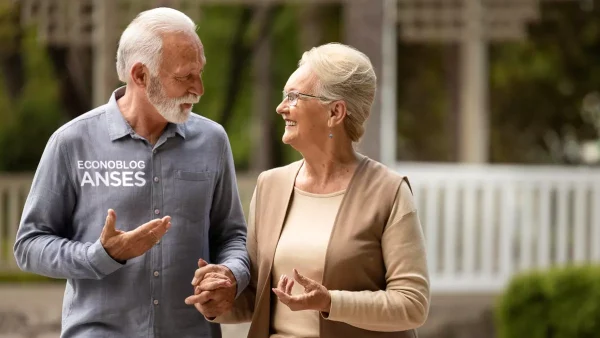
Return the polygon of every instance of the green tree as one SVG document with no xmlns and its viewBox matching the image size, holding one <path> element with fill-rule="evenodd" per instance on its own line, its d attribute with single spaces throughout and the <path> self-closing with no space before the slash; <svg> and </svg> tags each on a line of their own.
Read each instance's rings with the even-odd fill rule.
<svg viewBox="0 0 600 338">
<path fill-rule="evenodd" d="M 598 60 L 600 56 L 600 8 L 583 6 L 581 2 L 542 4 L 541 21 L 530 26 L 528 40 L 523 42 L 498 44 L 491 47 L 491 65 L 490 78 L 491 82 L 492 142 L 492 161 L 497 162 L 569 162 L 563 154 L 553 154 L 547 141 L 549 136 L 555 135 L 561 137 L 570 129 L 579 140 L 597 137 L 592 126 L 583 119 L 581 113 L 583 99 L 587 94 L 597 91 L 600 87 L 600 64 Z"/>
<path fill-rule="evenodd" d="M 61 111 L 59 95 L 59 87 L 50 62 L 44 50 L 37 42 L 35 30 L 31 28 L 24 31 L 22 38 L 18 46 L 22 60 L 23 86 L 11 96 L 9 91 L 5 85 L 0 86 L 0 121 L 4 121 L 0 125 L 0 171 L 30 171 L 35 170 L 47 141 L 50 136 L 65 120 Z M 12 22 L 3 20 L 0 29 L 3 41 L 12 41 L 12 34 L 16 34 L 17 29 L 9 28 Z M 13 11 L 11 7 L 1 7 L 0 16 L 8 16 L 7 11 Z M 0 78 L 0 83 L 6 84 L 3 78 Z M 2 53 L 6 54 L 7 50 L 3 49 Z"/>
</svg>

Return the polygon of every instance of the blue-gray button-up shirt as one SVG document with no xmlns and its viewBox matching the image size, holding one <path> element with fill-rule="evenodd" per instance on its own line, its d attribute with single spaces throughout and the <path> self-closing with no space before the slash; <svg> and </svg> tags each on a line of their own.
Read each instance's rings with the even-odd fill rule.
<svg viewBox="0 0 600 338">
<path fill-rule="evenodd" d="M 169 124 L 154 146 L 134 132 L 123 117 L 116 101 L 124 94 L 125 88 L 119 88 L 108 103 L 69 122 L 52 135 L 41 158 L 23 213 L 14 248 L 15 257 L 21 269 L 50 277 L 67 279 L 62 312 L 62 337 L 109 337 L 113 338 L 154 337 L 220 337 L 220 326 L 207 322 L 195 308 L 184 303 L 184 299 L 193 294 L 192 280 L 199 258 L 229 267 L 237 280 L 238 295 L 249 283 L 249 261 L 245 247 L 246 225 L 237 189 L 233 159 L 226 132 L 216 123 L 193 113 L 185 124 Z M 128 231 L 153 219 L 171 215 L 172 228 L 152 249 L 122 265 L 111 258 L 98 241 L 110 207 L 117 213 L 117 229 Z"/>
</svg>

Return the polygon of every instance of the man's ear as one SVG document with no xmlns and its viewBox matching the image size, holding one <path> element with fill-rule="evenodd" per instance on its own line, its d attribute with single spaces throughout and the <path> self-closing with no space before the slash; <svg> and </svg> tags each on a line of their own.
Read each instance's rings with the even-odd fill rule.
<svg viewBox="0 0 600 338">
<path fill-rule="evenodd" d="M 135 63 L 131 69 L 130 74 L 132 81 L 135 85 L 145 89 L 148 85 L 149 81 L 148 70 L 142 63 L 138 62 L 139 63 Z"/>
</svg>

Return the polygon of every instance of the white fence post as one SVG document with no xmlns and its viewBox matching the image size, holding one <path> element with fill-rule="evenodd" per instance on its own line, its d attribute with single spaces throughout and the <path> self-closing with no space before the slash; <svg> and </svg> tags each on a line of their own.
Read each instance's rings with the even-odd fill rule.
<svg viewBox="0 0 600 338">
<path fill-rule="evenodd" d="M 23 207 L 32 179 L 32 175 L 28 174 L 0 174 L 0 270 L 14 270 L 18 269 L 14 258 L 12 249 L 18 228 Z"/>
</svg>

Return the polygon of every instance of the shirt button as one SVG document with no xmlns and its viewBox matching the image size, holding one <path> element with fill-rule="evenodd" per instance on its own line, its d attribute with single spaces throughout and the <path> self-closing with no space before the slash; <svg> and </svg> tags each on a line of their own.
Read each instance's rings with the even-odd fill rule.
<svg viewBox="0 0 600 338">
<path fill-rule="evenodd" d="M 159 182 L 159 178 L 158 177 L 154 177 L 154 182 Z"/>
<path fill-rule="evenodd" d="M 158 305 L 159 303 L 159 301 L 155 299 L 153 302 L 154 305 Z"/>
<path fill-rule="evenodd" d="M 153 275 L 156 277 L 160 276 L 159 275 L 159 272 L 158 271 L 154 271 Z"/>
<path fill-rule="evenodd" d="M 155 209 L 154 211 L 155 215 L 159 215 L 160 214 L 160 210 L 159 209 Z"/>
</svg>

